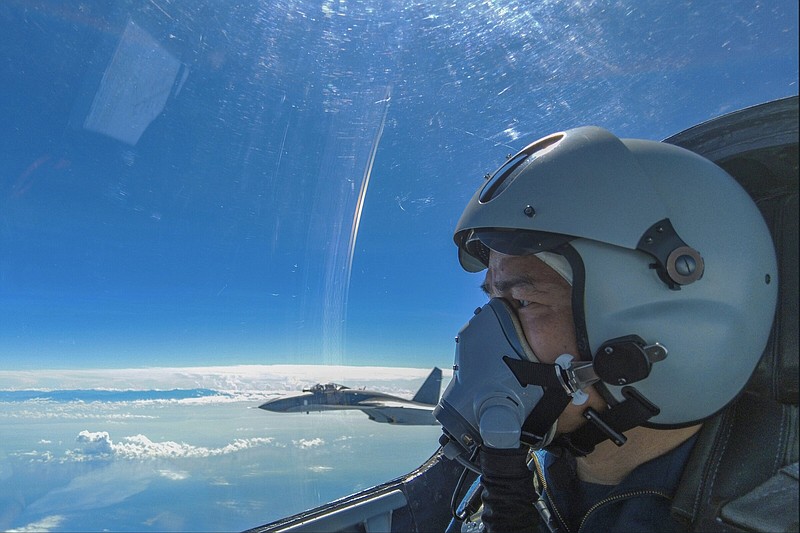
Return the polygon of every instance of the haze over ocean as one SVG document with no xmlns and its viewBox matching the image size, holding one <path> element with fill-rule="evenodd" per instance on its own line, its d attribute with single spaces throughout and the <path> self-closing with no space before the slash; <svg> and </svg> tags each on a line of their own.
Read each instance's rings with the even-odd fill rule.
<svg viewBox="0 0 800 533">
<path fill-rule="evenodd" d="M 372 422 L 361 411 L 301 414 L 270 413 L 256 408 L 262 401 L 319 382 L 333 381 L 354 387 L 364 386 L 410 398 L 431 369 L 267 365 L 231 367 L 0 372 L 0 424 L 4 429 L 0 447 L 0 529 L 16 531 L 185 531 L 209 531 L 247 529 L 403 475 L 425 461 L 436 450 L 440 429 L 436 426 L 394 426 Z"/>
</svg>

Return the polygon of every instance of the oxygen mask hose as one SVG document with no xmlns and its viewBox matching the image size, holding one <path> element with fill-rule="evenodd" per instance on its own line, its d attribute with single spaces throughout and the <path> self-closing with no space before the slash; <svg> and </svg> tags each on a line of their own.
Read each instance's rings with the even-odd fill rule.
<svg viewBox="0 0 800 533">
<path fill-rule="evenodd" d="M 482 495 L 483 510 L 481 518 L 487 533 L 502 532 L 537 532 L 538 515 L 534 503 L 537 499 L 533 481 L 534 473 L 527 467 L 528 446 L 523 446 L 516 449 L 497 449 L 486 447 L 481 448 L 480 457 L 480 464 L 482 472 L 481 483 L 484 489 Z"/>
</svg>

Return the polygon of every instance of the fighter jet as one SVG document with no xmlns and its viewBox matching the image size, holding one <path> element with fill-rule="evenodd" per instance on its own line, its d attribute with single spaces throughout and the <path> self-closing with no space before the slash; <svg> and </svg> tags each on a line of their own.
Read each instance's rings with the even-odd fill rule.
<svg viewBox="0 0 800 533">
<path fill-rule="evenodd" d="M 300 394 L 268 401 L 259 406 L 260 409 L 276 412 L 302 412 L 350 409 L 358 409 L 366 413 L 370 420 L 384 423 L 404 425 L 437 425 L 438 421 L 433 416 L 432 412 L 439 400 L 442 376 L 442 370 L 435 366 L 414 397 L 409 400 L 381 392 L 363 389 L 354 389 L 334 383 L 318 384 L 306 389 Z"/>
</svg>

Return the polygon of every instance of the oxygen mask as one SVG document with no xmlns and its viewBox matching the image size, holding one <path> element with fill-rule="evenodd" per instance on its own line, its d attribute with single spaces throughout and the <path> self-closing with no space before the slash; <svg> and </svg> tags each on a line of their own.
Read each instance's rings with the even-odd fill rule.
<svg viewBox="0 0 800 533">
<path fill-rule="evenodd" d="M 445 436 L 442 440 L 445 456 L 456 459 L 475 470 L 464 458 L 471 458 L 477 448 L 483 446 L 502 449 L 515 449 L 524 444 L 534 447 L 545 447 L 554 437 L 556 420 L 569 402 L 584 403 L 587 397 L 582 389 L 598 380 L 590 362 L 573 361 L 573 356 L 564 354 L 553 364 L 540 363 L 527 341 L 515 312 L 505 300 L 495 297 L 477 311 L 457 335 L 453 378 L 434 411 L 434 416 L 442 425 Z"/>
</svg>

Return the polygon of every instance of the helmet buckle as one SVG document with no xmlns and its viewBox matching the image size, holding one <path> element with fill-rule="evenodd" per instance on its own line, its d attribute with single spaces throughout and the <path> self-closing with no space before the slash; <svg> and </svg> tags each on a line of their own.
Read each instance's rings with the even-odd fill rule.
<svg viewBox="0 0 800 533">
<path fill-rule="evenodd" d="M 601 381 L 611 385 L 622 386 L 643 380 L 650 374 L 652 363 L 660 361 L 666 358 L 668 353 L 666 348 L 658 343 L 647 345 L 643 339 L 636 335 L 630 335 L 609 340 L 604 343 L 597 352 L 594 358 L 594 371 Z"/>
<path fill-rule="evenodd" d="M 596 382 L 600 380 L 593 368 L 593 362 L 589 361 L 575 361 L 571 354 L 563 354 L 556 359 L 555 364 L 556 376 L 567 394 L 572 398 L 572 403 L 576 405 L 581 405 L 588 401 L 588 395 L 584 389 Z"/>
</svg>

